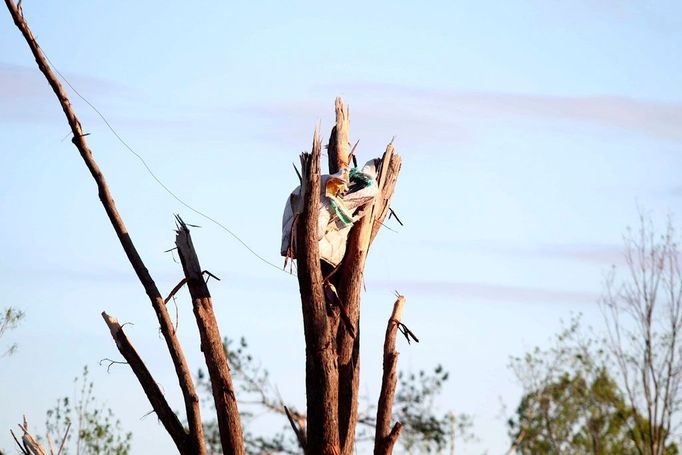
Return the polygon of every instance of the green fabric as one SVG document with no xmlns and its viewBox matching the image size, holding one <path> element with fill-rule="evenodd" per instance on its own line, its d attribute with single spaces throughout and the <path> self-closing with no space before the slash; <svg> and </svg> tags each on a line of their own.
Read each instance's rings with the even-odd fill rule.
<svg viewBox="0 0 682 455">
<path fill-rule="evenodd" d="M 374 184 L 374 179 L 361 172 L 358 168 L 352 168 L 349 173 L 349 179 L 359 181 L 363 183 L 363 187 L 367 187 Z"/>
<path fill-rule="evenodd" d="M 352 224 L 352 220 L 350 216 L 344 212 L 344 211 L 334 198 L 330 198 L 330 203 L 331 205 L 334 209 L 338 217 L 346 226 Z"/>
</svg>

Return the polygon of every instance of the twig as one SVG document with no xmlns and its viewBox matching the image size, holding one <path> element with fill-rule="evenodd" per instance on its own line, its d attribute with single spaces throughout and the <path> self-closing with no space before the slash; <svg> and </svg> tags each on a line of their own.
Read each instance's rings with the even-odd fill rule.
<svg viewBox="0 0 682 455">
<path fill-rule="evenodd" d="M 381 225 L 383 227 L 394 233 L 399 233 L 398 231 L 392 228 L 391 228 L 384 223 L 384 222 L 377 220 Z"/>
<path fill-rule="evenodd" d="M 355 159 L 355 151 L 360 141 L 359 138 L 353 147 L 352 147 L 351 151 L 348 156 L 351 158 Z M 357 167 L 356 161 L 355 163 L 355 167 Z"/>
<path fill-rule="evenodd" d="M 419 340 L 413 332 L 409 330 L 409 328 L 403 323 L 397 320 L 395 321 L 394 321 L 397 325 L 400 331 L 405 337 L 409 345 L 410 343 L 410 339 L 412 339 L 419 344 Z"/>
<path fill-rule="evenodd" d="M 61 455 L 62 452 L 65 446 L 66 441 L 71 427 L 71 422 L 68 422 L 67 427 L 62 438 L 62 441 L 56 455 Z"/>
<path fill-rule="evenodd" d="M 170 299 L 174 297 L 177 292 L 179 292 L 182 287 L 187 283 L 187 279 L 186 278 L 182 278 L 178 284 L 171 290 L 169 294 L 164 300 L 164 304 L 167 304 L 170 300 Z"/>
<path fill-rule="evenodd" d="M 22 445 L 17 437 L 13 431 L 13 430 L 10 429 L 10 432 L 14 440 L 18 446 L 22 453 L 22 454 L 26 455 L 30 455 L 27 449 L 23 446 Z"/>
<path fill-rule="evenodd" d="M 292 163 L 292 165 L 298 177 L 300 183 L 302 183 L 302 177 L 300 172 L 294 163 Z"/>
<path fill-rule="evenodd" d="M 170 299 L 174 297 L 187 282 L 187 278 L 185 277 L 180 280 L 180 281 L 170 292 L 168 296 L 164 300 L 164 304 L 167 304 Z M 202 274 L 206 275 L 207 277 L 205 282 L 207 283 L 210 276 L 218 281 L 222 281 L 218 277 L 207 270 L 202 270 Z"/>
<path fill-rule="evenodd" d="M 293 417 L 290 411 L 287 406 L 283 406 L 285 412 L 291 426 L 298 440 L 300 446 L 304 454 L 307 454 L 307 447 L 306 436 L 303 429 L 298 426 Z"/>
<path fill-rule="evenodd" d="M 142 420 L 148 416 L 154 413 L 155 412 L 153 408 L 152 410 L 151 410 L 146 413 L 141 417 L 140 418 L 139 420 Z"/>
<path fill-rule="evenodd" d="M 344 307 L 338 295 L 337 291 L 335 287 L 331 282 L 325 281 L 324 283 L 325 295 L 328 302 L 338 308 L 341 319 L 352 338 L 355 338 L 356 332 L 353 324 L 347 311 Z"/>
<path fill-rule="evenodd" d="M 213 278 L 218 281 L 222 281 L 218 277 L 207 270 L 203 270 L 202 274 L 207 275 L 206 281 L 207 283 L 209 278 Z"/>
<path fill-rule="evenodd" d="M 401 221 L 394 210 L 390 207 L 388 209 L 390 213 L 389 214 L 389 219 L 392 217 L 394 217 L 398 223 L 402 226 L 404 226 L 403 222 Z"/>
<path fill-rule="evenodd" d="M 101 366 L 103 361 L 104 362 L 109 362 L 109 364 L 107 366 L 107 373 L 110 373 L 110 367 L 115 364 L 127 365 L 128 363 L 129 362 L 117 361 L 108 358 L 104 358 L 99 361 L 99 365 Z"/>
</svg>

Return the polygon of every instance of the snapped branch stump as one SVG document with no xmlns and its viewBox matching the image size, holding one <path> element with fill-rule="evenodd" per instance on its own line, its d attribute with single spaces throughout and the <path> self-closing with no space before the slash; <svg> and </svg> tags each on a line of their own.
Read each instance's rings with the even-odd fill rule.
<svg viewBox="0 0 682 455">
<path fill-rule="evenodd" d="M 390 454 L 402 429 L 402 425 L 399 421 L 391 428 L 392 407 L 394 399 L 398 373 L 397 374 L 398 353 L 395 347 L 399 324 L 400 324 L 406 297 L 399 295 L 394 305 L 393 310 L 388 322 L 385 338 L 383 356 L 383 372 L 381 390 L 377 408 L 377 415 L 374 452 L 375 455 L 386 455 Z"/>
</svg>

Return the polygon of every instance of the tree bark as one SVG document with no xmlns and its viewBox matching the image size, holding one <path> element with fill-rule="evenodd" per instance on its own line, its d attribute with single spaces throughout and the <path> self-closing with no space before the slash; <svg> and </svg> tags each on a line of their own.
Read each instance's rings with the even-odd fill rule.
<svg viewBox="0 0 682 455">
<path fill-rule="evenodd" d="M 240 418 L 236 398 L 233 387 L 226 354 L 213 309 L 212 300 L 207 284 L 203 279 L 203 275 L 196 252 L 193 245 L 189 229 L 179 216 L 175 216 L 178 222 L 176 241 L 177 248 L 193 304 L 193 308 L 199 331 L 201 343 L 201 349 L 204 354 L 209 375 L 211 382 L 223 453 L 228 454 L 240 455 L 244 453 L 244 446 Z"/>
<path fill-rule="evenodd" d="M 379 190 L 374 202 L 366 207 L 367 214 L 353 226 L 349 235 L 346 252 L 338 275 L 334 277 L 343 309 L 348 316 L 355 330 L 355 334 L 350 333 L 343 324 L 339 324 L 336 340 L 338 357 L 339 379 L 339 426 L 343 455 L 352 455 L 354 447 L 355 429 L 357 425 L 358 397 L 360 362 L 359 354 L 360 338 L 360 299 L 363 282 L 365 262 L 370 245 L 385 219 L 401 165 L 401 158 L 394 153 L 394 148 L 391 142 L 387 147 L 381 161 L 377 183 Z"/>
<path fill-rule="evenodd" d="M 332 337 L 324 294 L 322 273 L 320 263 L 318 229 L 318 216 L 320 204 L 320 158 L 321 144 L 317 128 L 313 140 L 312 154 L 305 153 L 301 155 L 302 177 L 303 211 L 297 224 L 296 251 L 299 287 L 301 296 L 306 348 L 307 449 L 310 454 L 335 455 L 340 454 L 338 419 L 338 374 L 335 345 Z"/>
</svg>

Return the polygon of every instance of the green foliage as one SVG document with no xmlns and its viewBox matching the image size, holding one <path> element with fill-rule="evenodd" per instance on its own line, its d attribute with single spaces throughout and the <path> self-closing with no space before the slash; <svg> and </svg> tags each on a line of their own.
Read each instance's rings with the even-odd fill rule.
<svg viewBox="0 0 682 455">
<path fill-rule="evenodd" d="M 648 419 L 636 419 L 637 434 L 647 435 L 641 439 L 636 439 L 640 453 L 647 455 L 663 455 L 672 435 L 679 430 L 679 422 L 682 409 L 682 358 L 680 354 L 682 347 L 682 263 L 678 244 L 680 237 L 669 217 L 665 231 L 659 234 L 648 216 L 641 212 L 639 229 L 628 229 L 624 237 L 625 274 L 614 266 L 606 278 L 600 305 L 604 318 L 610 353 L 617 368 L 618 379 L 622 382 L 629 405 Z"/>
<path fill-rule="evenodd" d="M 459 437 L 465 442 L 474 439 L 471 432 L 472 424 L 471 416 L 465 415 L 456 416 L 452 413 L 439 414 L 435 402 L 441 394 L 443 385 L 449 378 L 449 373 L 439 364 L 431 373 L 422 370 L 417 373 L 399 373 L 393 412 L 393 420 L 402 422 L 404 428 L 398 441 L 408 453 L 436 453 L 441 452 L 452 445 L 455 437 Z"/>
<path fill-rule="evenodd" d="M 94 385 L 88 376 L 88 368 L 84 366 L 82 377 L 73 379 L 75 391 L 73 398 L 67 397 L 60 398 L 54 408 L 47 411 L 46 420 L 46 430 L 54 439 L 57 446 L 61 446 L 65 433 L 66 437 L 63 454 L 92 455 L 106 454 L 121 455 L 126 455 L 130 453 L 132 433 L 125 433 L 121 430 L 120 421 L 116 419 L 111 409 L 97 402 L 94 396 Z"/>
<path fill-rule="evenodd" d="M 523 397 L 517 411 L 517 420 L 509 423 L 515 437 L 523 430 L 525 435 L 520 445 L 520 453 L 571 453 L 575 454 L 604 453 L 632 453 L 635 449 L 632 440 L 628 434 L 628 421 L 629 415 L 614 383 L 603 369 L 598 377 L 592 382 L 587 381 L 581 373 L 571 374 L 565 373 L 555 382 L 550 383 L 540 390 L 531 391 Z"/>
<path fill-rule="evenodd" d="M 11 307 L 9 307 L 4 309 L 0 315 L 0 339 L 8 332 L 16 328 L 21 320 L 24 318 L 24 313 L 21 311 Z M 0 358 L 11 355 L 16 352 L 17 347 L 17 343 L 13 343 L 0 354 Z"/>
<path fill-rule="evenodd" d="M 579 319 L 575 318 L 556 338 L 555 344 L 547 350 L 536 348 L 523 357 L 511 359 L 511 367 L 524 388 L 524 394 L 516 410 L 515 416 L 508 421 L 510 437 L 517 442 L 517 453 L 524 454 L 624 454 L 637 454 L 640 442 L 648 438 L 648 433 L 640 431 L 649 425 L 645 418 L 631 408 L 619 386 L 609 374 L 609 360 L 601 346 L 603 342 L 584 335 L 579 328 Z M 664 453 L 668 455 L 678 454 L 676 444 L 669 444 Z"/>
</svg>

